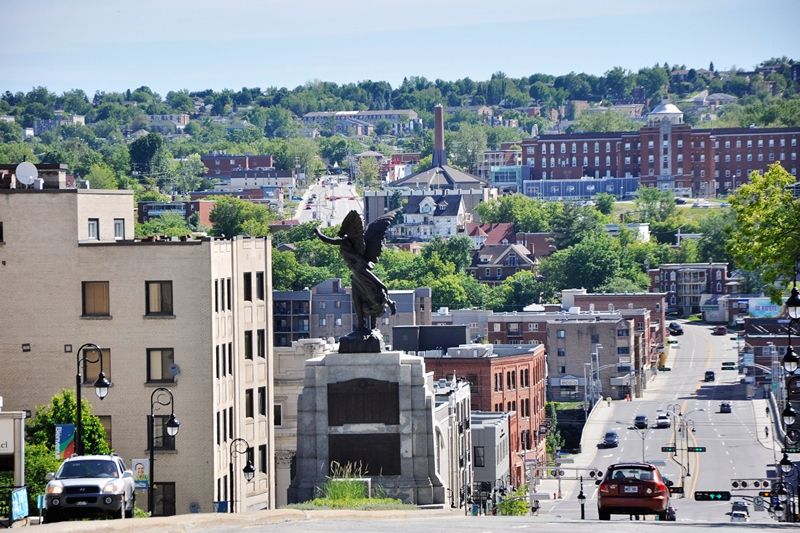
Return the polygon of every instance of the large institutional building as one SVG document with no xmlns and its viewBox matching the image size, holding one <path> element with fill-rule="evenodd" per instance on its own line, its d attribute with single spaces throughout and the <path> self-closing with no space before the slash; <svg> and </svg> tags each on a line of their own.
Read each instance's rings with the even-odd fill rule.
<svg viewBox="0 0 800 533">
<path fill-rule="evenodd" d="M 778 162 L 793 175 L 797 176 L 800 128 L 742 128 L 694 129 L 684 123 L 683 114 L 675 105 L 666 103 L 658 105 L 648 116 L 648 124 L 636 132 L 589 132 L 563 135 L 549 134 L 522 140 L 522 163 L 529 168 L 527 181 L 523 181 L 523 192 L 539 190 L 539 181 L 580 179 L 639 178 L 640 186 L 671 190 L 678 196 L 708 197 L 729 192 L 748 180 L 749 172 L 764 171 L 770 164 Z M 607 192 L 603 184 L 591 193 Z"/>
<path fill-rule="evenodd" d="M 171 408 L 155 406 L 155 515 L 214 511 L 214 502 L 230 500 L 236 494 L 235 510 L 273 508 L 275 503 L 274 484 L 273 374 L 272 363 L 271 247 L 269 239 L 247 238 L 141 242 L 134 240 L 134 200 L 132 191 L 65 189 L 57 181 L 46 183 L 43 190 L 0 189 L 0 288 L 3 322 L 0 332 L 0 385 L 6 410 L 34 411 L 64 389 L 75 389 L 76 365 L 83 375 L 83 396 L 103 422 L 112 447 L 130 465 L 134 459 L 149 457 L 147 417 L 151 411 L 151 394 L 160 386 L 172 390 L 174 413 L 181 421 L 179 433 L 172 439 L 163 430 Z M 79 347 L 92 342 L 103 349 L 103 370 L 113 384 L 103 402 L 95 396 L 93 387 L 100 365 L 81 361 Z M 242 470 L 248 457 L 256 469 L 254 480 L 246 482 Z M 247 441 L 232 458 L 230 447 L 238 437 Z M 139 506 L 145 506 L 146 494 L 139 494 Z"/>
</svg>

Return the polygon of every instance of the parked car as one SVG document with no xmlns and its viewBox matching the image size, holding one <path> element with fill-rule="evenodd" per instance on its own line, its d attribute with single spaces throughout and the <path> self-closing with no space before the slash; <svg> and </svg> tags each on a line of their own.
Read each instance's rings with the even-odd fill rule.
<svg viewBox="0 0 800 533">
<path fill-rule="evenodd" d="M 684 332 L 682 327 L 680 323 L 675 322 L 671 322 L 668 327 L 669 333 L 676 336 L 678 335 L 682 335 Z"/>
<path fill-rule="evenodd" d="M 723 326 L 715 326 L 712 332 L 713 335 L 726 335 L 727 333 L 727 327 L 723 325 Z"/>
<path fill-rule="evenodd" d="M 749 518 L 747 514 L 741 511 L 735 511 L 731 512 L 731 517 L 730 521 L 733 522 L 738 522 L 742 523 L 750 521 L 749 520 Z"/>
<path fill-rule="evenodd" d="M 600 520 L 610 520 L 611 514 L 635 514 L 639 515 L 656 514 L 660 520 L 668 520 L 670 497 L 668 488 L 657 467 L 648 463 L 618 463 L 609 466 L 602 481 L 598 480 L 599 487 L 598 494 L 598 514 Z"/>
<path fill-rule="evenodd" d="M 646 429 L 648 426 L 648 419 L 646 415 L 636 415 L 634 421 L 634 427 L 638 429 Z"/>
<path fill-rule="evenodd" d="M 707 382 L 714 382 L 715 380 L 715 375 L 714 371 L 710 370 L 706 370 L 704 376 L 704 381 Z"/>
<path fill-rule="evenodd" d="M 619 434 L 613 431 L 608 431 L 604 436 L 602 442 L 597 446 L 601 448 L 606 448 L 617 447 L 619 443 Z"/>
<path fill-rule="evenodd" d="M 657 416 L 656 425 L 657 428 L 671 428 L 671 421 L 669 415 L 662 413 Z"/>
<path fill-rule="evenodd" d="M 45 522 L 57 522 L 66 518 L 96 515 L 109 515 L 115 517 L 133 517 L 135 497 L 133 473 L 127 469 L 123 460 L 115 455 L 90 455 L 88 456 L 73 456 L 64 461 L 57 472 L 47 474 L 48 483 L 45 490 Z"/>
</svg>

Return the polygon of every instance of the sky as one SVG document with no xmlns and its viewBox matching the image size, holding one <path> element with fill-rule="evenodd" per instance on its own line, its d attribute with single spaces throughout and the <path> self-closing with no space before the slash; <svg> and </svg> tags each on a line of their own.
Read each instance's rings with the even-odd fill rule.
<svg viewBox="0 0 800 533">
<path fill-rule="evenodd" d="M 690 68 L 707 68 L 712 60 L 718 71 L 734 67 L 750 69 L 767 58 L 786 56 L 800 61 L 800 0 L 507 0 L 501 1 L 449 0 L 0 0 L 0 19 L 3 23 L 0 63 L 0 91 L 27 91 L 39 85 L 58 93 L 80 87 L 90 96 L 97 91 L 118 91 L 146 85 L 163 96 L 170 90 L 237 89 L 244 87 L 296 87 L 314 79 L 342 83 L 366 80 L 387 81 L 396 88 L 405 77 L 415 76 L 453 81 L 463 77 L 484 81 L 499 70 L 515 78 L 539 72 L 556 75 L 574 71 L 600 75 L 617 65 L 634 71 L 656 63 L 683 64 Z"/>
</svg>

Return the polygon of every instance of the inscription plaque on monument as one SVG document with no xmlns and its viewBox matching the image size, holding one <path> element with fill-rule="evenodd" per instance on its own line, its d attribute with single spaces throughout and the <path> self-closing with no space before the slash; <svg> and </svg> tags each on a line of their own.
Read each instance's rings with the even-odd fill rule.
<svg viewBox="0 0 800 533">
<path fill-rule="evenodd" d="M 341 426 L 347 424 L 354 424 L 377 423 L 392 425 L 399 424 L 399 394 L 398 383 L 365 378 L 360 378 L 341 382 L 328 384 L 328 425 L 333 426 Z"/>
<path fill-rule="evenodd" d="M 335 462 L 341 465 L 349 464 L 361 466 L 365 475 L 380 476 L 401 475 L 400 434 L 343 434 L 341 435 L 329 435 L 329 455 L 331 463 Z"/>
</svg>

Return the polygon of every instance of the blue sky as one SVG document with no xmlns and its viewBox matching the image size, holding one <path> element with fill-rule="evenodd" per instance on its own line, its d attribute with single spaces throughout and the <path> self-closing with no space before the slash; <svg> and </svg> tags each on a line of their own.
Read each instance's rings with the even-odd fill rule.
<svg viewBox="0 0 800 533">
<path fill-rule="evenodd" d="M 291 88 L 311 80 L 342 82 L 388 80 L 395 88 L 405 76 L 420 75 L 430 78 L 487 80 L 497 70 L 515 78 L 537 72 L 561 74 L 573 71 L 600 74 L 617 65 L 633 70 L 659 62 L 705 68 L 712 60 L 717 69 L 748 68 L 769 57 L 784 56 L 800 60 L 800 0 L 511 0 L 490 2 L 474 0 L 189 0 L 0 0 L 0 18 L 3 22 L 3 42 L 0 49 L 0 90 L 19 91 L 42 85 L 57 92 L 79 87 L 91 95 L 97 90 L 113 91 L 147 85 L 164 96 L 168 90 L 284 86 Z"/>
</svg>

